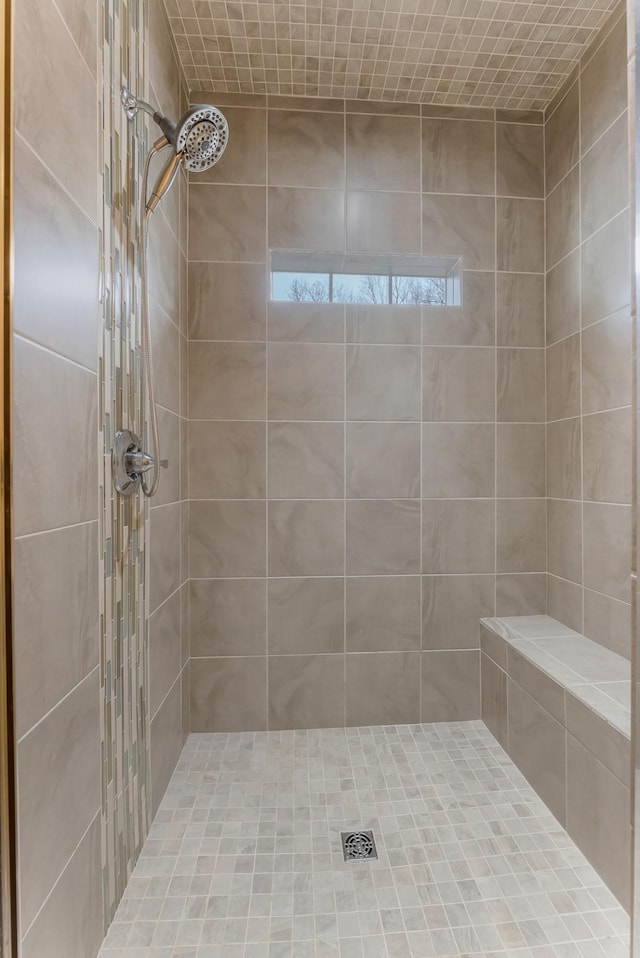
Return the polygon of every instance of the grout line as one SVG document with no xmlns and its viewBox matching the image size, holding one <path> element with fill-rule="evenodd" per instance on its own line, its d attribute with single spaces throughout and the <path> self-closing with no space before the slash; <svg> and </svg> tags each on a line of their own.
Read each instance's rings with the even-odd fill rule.
<svg viewBox="0 0 640 958">
<path fill-rule="evenodd" d="M 99 673 L 100 667 L 99 661 L 70 689 L 44 714 L 25 732 L 16 740 L 18 746 L 40 726 L 68 699 L 74 694 L 83 683 L 93 676 L 95 672 Z"/>
</svg>

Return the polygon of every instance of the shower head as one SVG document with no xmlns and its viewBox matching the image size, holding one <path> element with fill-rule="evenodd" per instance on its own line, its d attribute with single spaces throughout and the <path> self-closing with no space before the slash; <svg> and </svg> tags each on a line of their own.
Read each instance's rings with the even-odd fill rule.
<svg viewBox="0 0 640 958">
<path fill-rule="evenodd" d="M 152 212 L 170 187 L 181 164 L 190 172 L 205 172 L 219 161 L 228 143 L 229 132 L 226 117 L 216 108 L 207 104 L 195 104 L 176 123 L 161 114 L 146 102 L 134 96 L 124 87 L 121 92 L 121 102 L 129 119 L 133 120 L 139 110 L 149 113 L 165 135 L 153 145 L 152 154 L 170 145 L 174 148 L 173 154 L 158 178 L 147 204 L 147 212 Z"/>
</svg>

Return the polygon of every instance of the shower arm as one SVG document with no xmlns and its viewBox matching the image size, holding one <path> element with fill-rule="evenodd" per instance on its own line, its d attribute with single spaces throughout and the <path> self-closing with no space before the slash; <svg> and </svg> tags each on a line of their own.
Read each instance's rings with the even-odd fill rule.
<svg viewBox="0 0 640 958">
<path fill-rule="evenodd" d="M 120 95 L 120 100 L 128 120 L 133 121 L 139 112 L 142 111 L 150 115 L 163 132 L 169 143 L 175 145 L 177 126 L 169 119 L 163 115 L 149 103 L 133 95 L 126 87 L 122 87 Z"/>
</svg>

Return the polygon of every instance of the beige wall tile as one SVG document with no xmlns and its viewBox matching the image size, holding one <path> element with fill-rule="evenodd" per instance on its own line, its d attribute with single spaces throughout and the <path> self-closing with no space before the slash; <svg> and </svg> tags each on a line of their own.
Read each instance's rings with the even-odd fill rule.
<svg viewBox="0 0 640 958">
<path fill-rule="evenodd" d="M 241 577 L 264 576 L 266 572 L 266 554 L 265 503 L 252 501 L 192 501 L 189 505 L 189 551 L 190 573 L 193 578 L 224 577 Z"/>
<path fill-rule="evenodd" d="M 95 76 L 82 58 L 57 8 L 51 0 L 24 0 L 15 21 L 14 108 L 15 127 L 37 154 L 47 158 L 48 167 L 93 221 L 97 222 L 97 192 L 96 188 L 97 152 L 97 93 Z M 64 104 L 73 102 L 73 110 L 52 109 L 52 104 Z M 34 51 L 49 51 L 49 56 L 34 56 Z M 64 70 L 54 67 L 64 65 Z"/>
<path fill-rule="evenodd" d="M 324 113 L 304 111 L 290 111 L 268 110 L 268 176 L 270 185 L 296 187 L 318 187 L 343 189 L 345 176 L 345 143 L 344 116 L 338 113 Z"/>
<path fill-rule="evenodd" d="M 270 301 L 268 305 L 269 341 L 324 343 L 343 343 L 345 339 L 345 308 L 343 304 L 282 302 Z"/>
<path fill-rule="evenodd" d="M 507 644 L 495 630 L 486 627 L 484 624 L 480 624 L 480 645 L 482 654 L 487 656 L 502 669 L 506 671 L 507 665 Z"/>
<path fill-rule="evenodd" d="M 420 496 L 420 426 L 416 423 L 380 423 L 357 422 L 346 424 L 346 494 L 348 498 L 380 499 L 385 498 L 412 498 Z"/>
<path fill-rule="evenodd" d="M 199 261 L 245 261 L 264 262 L 266 255 L 266 191 L 263 187 L 192 183 L 189 188 L 189 259 Z"/>
<path fill-rule="evenodd" d="M 566 697 L 566 721 L 568 732 L 575 738 L 601 763 L 609 769 L 625 786 L 629 787 L 630 781 L 631 760 L 629 739 L 613 726 L 606 722 L 600 715 L 579 699 L 567 692 Z"/>
<path fill-rule="evenodd" d="M 397 421 L 418 421 L 420 417 L 421 350 L 417 346 L 377 346 L 353 345 L 347 347 L 346 390 L 346 419 L 352 420 Z"/>
<path fill-rule="evenodd" d="M 398 575 L 415 574 L 420 571 L 420 503 L 412 500 L 369 500 L 365 501 L 349 500 L 346 505 L 346 567 L 348 575 Z"/>
<path fill-rule="evenodd" d="M 14 340 L 13 423 L 13 460 L 20 465 L 20 481 L 14 484 L 13 495 L 14 517 L 14 534 L 18 536 L 90 520 L 97 517 L 98 459 L 96 454 L 97 418 L 97 384 L 96 375 L 16 336 Z M 84 465 L 80 470 L 70 469 L 68 456 L 59 451 L 73 449 Z"/>
<path fill-rule="evenodd" d="M 270 248 L 285 249 L 304 249 L 330 251 L 334 250 L 342 251 L 344 247 L 344 193 L 340 190 L 317 190 L 297 188 L 271 187 L 268 192 L 268 242 Z"/>
<path fill-rule="evenodd" d="M 625 16 L 621 18 L 591 58 L 581 75 L 581 100 L 580 129 L 582 151 L 586 151 L 611 123 L 627 106 L 626 47 L 626 27 Z"/>
<path fill-rule="evenodd" d="M 177 414 L 180 414 L 180 333 L 178 328 L 165 312 L 155 301 L 151 299 L 150 304 L 151 338 L 155 376 L 154 382 L 157 404 Z"/>
<path fill-rule="evenodd" d="M 494 603 L 495 580 L 493 575 L 447 575 L 445 576 L 422 576 L 422 646 L 423 650 L 452 649 L 478 649 L 480 639 L 479 620 L 484 617 L 491 617 L 494 613 Z"/>
<path fill-rule="evenodd" d="M 14 686 L 16 734 L 19 739 L 98 664 L 98 530 L 96 521 L 16 540 L 14 546 Z"/>
<path fill-rule="evenodd" d="M 149 79 L 154 95 L 154 103 L 166 116 L 180 116 L 181 108 L 181 81 L 174 52 L 174 42 L 171 38 L 169 24 L 165 15 L 160 14 L 149 18 L 148 47 Z M 79 0 L 72 0 L 74 4 Z"/>
<path fill-rule="evenodd" d="M 426 574 L 446 574 L 493 573 L 495 568 L 495 508 L 493 500 L 424 500 L 422 506 L 422 571 Z"/>
<path fill-rule="evenodd" d="M 423 254 L 461 256 L 464 269 L 490 270 L 495 268 L 494 244 L 487 242 L 487 236 L 493 236 L 495 225 L 495 201 L 489 197 L 446 195 L 423 195 L 422 204 L 423 228 L 422 249 Z"/>
<path fill-rule="evenodd" d="M 222 422 L 194 421 L 189 424 L 189 495 L 195 499 L 221 499 L 264 498 L 266 487 L 265 471 L 266 427 L 264 423 L 248 422 Z"/>
<path fill-rule="evenodd" d="M 344 491 L 344 438 L 345 428 L 343 423 L 309 422 L 270 422 L 268 429 L 268 472 L 269 494 L 272 499 L 303 499 L 342 498 Z"/>
<path fill-rule="evenodd" d="M 273 576 L 338 576 L 344 574 L 344 503 L 340 501 L 290 501 L 271 501 L 269 505 L 268 524 L 269 574 Z"/>
<path fill-rule="evenodd" d="M 580 241 L 580 170 L 577 165 L 564 177 L 547 198 L 546 209 L 546 246 L 547 268 L 552 267 L 578 246 Z"/>
<path fill-rule="evenodd" d="M 268 294 L 267 272 L 265 265 L 248 263 L 209 263 L 191 262 L 188 268 L 188 331 L 190 340 L 248 340 L 261 341 L 265 339 L 266 301 Z"/>
<path fill-rule="evenodd" d="M 346 647 L 348 652 L 409 651 L 420 648 L 420 613 L 421 601 L 419 576 L 368 576 L 360 578 L 347 577 L 346 582 Z"/>
<path fill-rule="evenodd" d="M 550 192 L 578 161 L 580 153 L 579 126 L 580 122 L 579 105 L 579 83 L 575 82 L 570 87 L 563 99 L 547 121 L 545 132 L 545 166 L 547 191 Z"/>
<path fill-rule="evenodd" d="M 501 574 L 496 576 L 496 605 L 495 612 L 496 616 L 519 615 L 533 615 L 546 614 L 547 608 L 547 577 L 545 573 L 539 574 Z"/>
<path fill-rule="evenodd" d="M 152 720 L 162 703 L 177 678 L 181 668 L 180 626 L 181 628 L 181 602 L 180 592 L 176 590 L 149 618 L 149 707 Z"/>
<path fill-rule="evenodd" d="M 629 162 L 627 146 L 628 134 L 628 121 L 626 111 L 583 157 L 581 168 L 581 230 L 583 240 L 600 228 L 629 205 Z"/>
<path fill-rule="evenodd" d="M 548 571 L 553 574 L 578 583 L 582 581 L 582 506 L 580 502 L 564 500 L 548 499 L 547 504 L 547 531 Z"/>
<path fill-rule="evenodd" d="M 259 731 L 267 728 L 267 675 L 266 656 L 239 658 L 192 658 L 190 664 L 191 686 L 191 732 L 246 731 Z"/>
<path fill-rule="evenodd" d="M 548 575 L 548 593 L 547 612 L 552 617 L 578 632 L 583 632 L 583 591 L 582 586 L 555 575 Z"/>
<path fill-rule="evenodd" d="M 546 278 L 546 342 L 550 344 L 579 331 L 581 323 L 581 306 L 580 299 L 581 291 L 580 262 L 581 254 L 580 250 L 575 250 L 548 272 Z"/>
<path fill-rule="evenodd" d="M 565 802 L 565 737 L 563 727 L 530 696 L 510 679 L 508 679 L 508 728 L 510 756 L 559 822 L 563 825 L 566 821 Z"/>
<path fill-rule="evenodd" d="M 405 305 L 369 305 L 349 304 L 346 308 L 346 341 L 353 343 L 388 344 L 421 344 L 421 307 Z"/>
<path fill-rule="evenodd" d="M 496 462 L 496 494 L 500 497 L 537 497 L 546 495 L 545 458 L 545 424 L 517 423 L 498 423 L 496 430 L 497 455 Z"/>
<path fill-rule="evenodd" d="M 496 279 L 497 319 L 497 345 L 517 347 L 541 347 L 545 345 L 545 285 L 544 276 L 534 274 L 498 273 Z"/>
<path fill-rule="evenodd" d="M 182 730 L 182 689 L 180 677 L 174 683 L 168 695 L 152 720 L 149 733 L 149 763 L 151 770 L 151 814 L 155 816 L 177 763 L 184 744 L 184 736 Z"/>
<path fill-rule="evenodd" d="M 150 611 L 154 610 L 170 596 L 181 585 L 180 552 L 174 547 L 180 542 L 181 532 L 181 506 L 178 502 L 154 507 L 150 510 L 149 535 L 150 564 L 149 569 L 149 597 Z"/>
<path fill-rule="evenodd" d="M 473 193 L 493 195 L 495 191 L 494 150 L 494 124 L 490 122 L 477 122 L 466 120 L 427 118 L 422 120 L 422 188 L 424 192 L 437 193 Z"/>
<path fill-rule="evenodd" d="M 630 799 L 628 789 L 587 751 L 573 736 L 569 735 L 567 739 L 567 830 L 625 907 L 629 906 L 630 870 Z M 600 813 L 603 808 L 607 809 L 607 815 Z"/>
<path fill-rule="evenodd" d="M 266 653 L 266 584 L 264 579 L 191 579 L 188 585 L 190 629 L 190 653 L 192 657 L 258 655 Z"/>
<path fill-rule="evenodd" d="M 498 195 L 524 197 L 544 197 L 544 175 L 543 130 L 541 126 L 526 124 L 496 123 L 496 191 Z"/>
<path fill-rule="evenodd" d="M 154 219 L 153 229 L 149 231 L 148 278 L 150 300 L 155 300 L 178 328 L 180 324 L 180 258 L 178 241 L 165 216 L 159 216 Z"/>
<path fill-rule="evenodd" d="M 519 694 L 519 689 L 523 689 L 544 709 L 563 726 L 565 725 L 565 689 L 526 657 L 515 647 L 509 646 L 507 650 L 508 672 L 514 683 L 514 695 Z"/>
<path fill-rule="evenodd" d="M 478 719 L 481 715 L 480 654 L 478 650 L 428 651 L 421 654 L 422 678 L 421 722 L 463 721 Z"/>
<path fill-rule="evenodd" d="M 346 118 L 346 153 L 347 185 L 349 189 L 390 190 L 419 192 L 421 187 L 420 154 L 420 119 L 416 117 L 403 117 L 348 114 Z"/>
<path fill-rule="evenodd" d="M 583 417 L 584 439 L 584 498 L 621 504 L 631 502 L 632 432 L 631 411 L 629 407 Z"/>
<path fill-rule="evenodd" d="M 237 107 L 224 105 L 223 111 L 229 125 L 230 133 L 227 146 L 219 162 L 210 170 L 193 174 L 192 183 L 202 183 L 211 182 L 219 184 L 226 183 L 252 185 L 263 185 L 266 179 L 266 139 L 267 113 L 266 109 Z M 211 101 L 220 105 L 219 96 L 216 92 Z"/>
<path fill-rule="evenodd" d="M 544 499 L 507 499 L 497 501 L 496 532 L 496 572 L 544 572 L 546 568 L 546 535 L 545 531 L 546 503 Z"/>
<path fill-rule="evenodd" d="M 582 289 L 582 326 L 587 326 L 622 309 L 630 303 L 629 240 L 629 225 L 628 214 L 623 213 L 588 239 L 582 246 L 581 277 Z"/>
<path fill-rule="evenodd" d="M 630 601 L 631 539 L 631 507 L 626 505 L 618 505 L 590 502 L 585 502 L 583 515 L 584 529 L 584 586 L 624 601 Z"/>
<path fill-rule="evenodd" d="M 580 335 L 576 334 L 547 348 L 546 374 L 547 378 L 547 416 L 549 421 L 571 418 L 580 415 L 581 410 L 580 389 L 581 382 L 580 367 Z"/>
<path fill-rule="evenodd" d="M 259 420 L 265 418 L 266 350 L 264 344 L 250 343 L 189 343 L 189 412 L 191 419 L 232 420 Z"/>
<path fill-rule="evenodd" d="M 345 651 L 345 595 L 344 578 L 282 578 L 268 580 L 268 647 L 269 655 L 304 653 L 337 653 Z"/>
<path fill-rule="evenodd" d="M 340 655 L 289 655 L 271 657 L 269 663 L 269 698 L 268 717 L 270 729 L 281 729 L 334 727 L 343 725 L 345 685 L 344 657 Z"/>
<path fill-rule="evenodd" d="M 499 422 L 543 422 L 545 417 L 544 387 L 545 373 L 544 367 L 545 355 L 543 349 L 523 349 L 501 348 L 497 350 L 497 418 Z"/>
<path fill-rule="evenodd" d="M 423 351 L 423 419 L 439 421 L 493 421 L 495 417 L 495 350 L 486 348 L 440 347 L 426 347 Z"/>
<path fill-rule="evenodd" d="M 94 224 L 76 205 L 58 184 L 50 173 L 18 136 L 15 142 L 13 193 L 14 236 L 13 327 L 15 331 L 93 370 L 97 369 L 98 283 L 97 231 Z"/>
<path fill-rule="evenodd" d="M 462 301 L 459 306 L 423 307 L 422 314 L 423 345 L 478 346 L 493 346 L 495 342 L 496 315 L 495 276 L 494 272 L 476 272 L 462 271 Z"/>
<path fill-rule="evenodd" d="M 18 785 L 20 868 L 20 911 L 21 927 L 28 928 L 83 835 L 100 809 L 100 698 L 98 669 L 94 669 L 57 707 L 20 742 L 17 755 L 20 771 Z M 71 807 L 74 815 L 67 814 Z"/>
<path fill-rule="evenodd" d="M 482 719 L 502 747 L 506 750 L 508 746 L 507 719 L 507 674 L 491 660 L 488 655 L 482 654 L 481 661 Z"/>
<path fill-rule="evenodd" d="M 622 311 L 584 330 L 582 337 L 582 384 L 583 410 L 585 414 L 629 405 L 631 401 L 631 373 L 632 369 L 631 320 L 627 309 Z"/>
<path fill-rule="evenodd" d="M 416 651 L 404 652 L 390 652 L 367 654 L 348 654 L 346 669 L 346 726 L 366 726 L 374 724 L 411 724 L 419 721 L 420 681 L 420 653 Z"/>
<path fill-rule="evenodd" d="M 351 251 L 384 252 L 419 254 L 421 243 L 420 194 L 392 192 L 369 192 L 349 190 L 347 194 L 346 209 L 346 248 Z"/>
<path fill-rule="evenodd" d="M 581 474 L 582 464 L 581 433 L 583 421 L 579 417 L 547 423 L 547 490 L 549 497 L 557 499 L 580 499 L 582 495 L 582 478 Z"/>
<path fill-rule="evenodd" d="M 424 423 L 422 427 L 422 497 L 427 498 L 457 498 L 490 497 L 495 496 L 495 428 L 493 424 L 461 423 Z"/>
<path fill-rule="evenodd" d="M 584 634 L 598 643 L 627 658 L 631 659 L 631 608 L 628 604 L 585 588 L 584 593 Z"/>
<path fill-rule="evenodd" d="M 345 360 L 344 347 L 336 345 L 291 343 L 270 344 L 268 360 L 268 411 L 270 420 L 342 420 L 344 415 L 344 366 Z"/>
<path fill-rule="evenodd" d="M 545 263 L 544 250 L 544 204 L 543 200 L 510 198 L 496 200 L 497 266 L 498 270 L 517 272 L 543 272 Z"/>
</svg>

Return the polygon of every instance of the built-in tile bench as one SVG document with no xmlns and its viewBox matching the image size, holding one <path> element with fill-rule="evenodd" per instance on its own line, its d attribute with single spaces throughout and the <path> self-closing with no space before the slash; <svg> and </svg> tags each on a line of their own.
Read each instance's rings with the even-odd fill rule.
<svg viewBox="0 0 640 958">
<path fill-rule="evenodd" d="M 630 661 L 547 616 L 521 616 L 481 619 L 482 718 L 490 730 L 625 907 L 629 907 L 630 856 Z"/>
</svg>

